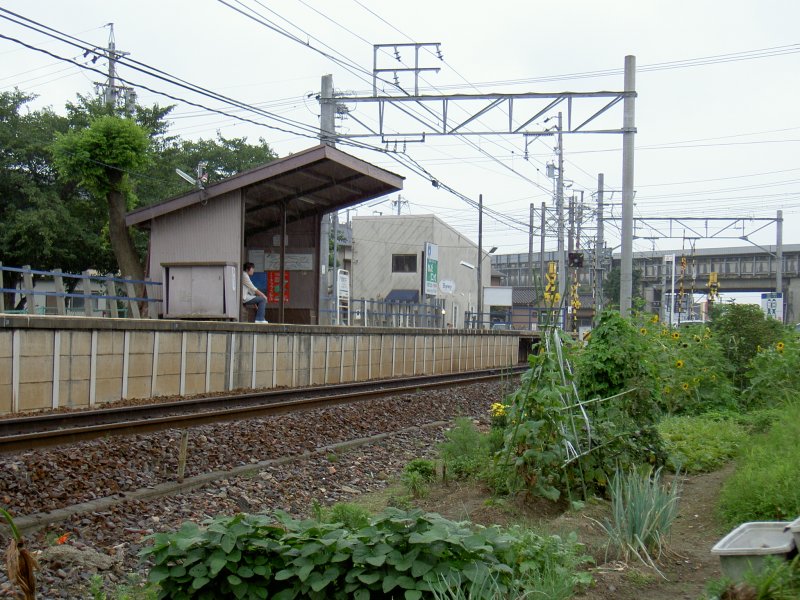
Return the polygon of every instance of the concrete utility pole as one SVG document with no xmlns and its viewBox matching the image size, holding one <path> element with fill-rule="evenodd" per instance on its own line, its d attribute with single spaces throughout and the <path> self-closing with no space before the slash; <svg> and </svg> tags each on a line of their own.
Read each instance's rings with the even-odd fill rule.
<svg viewBox="0 0 800 600">
<path fill-rule="evenodd" d="M 566 270 L 564 251 L 564 199 L 563 155 L 562 113 L 560 111 L 557 118 L 558 138 L 558 167 L 556 192 L 557 232 L 558 241 L 557 248 L 558 274 L 558 290 L 559 296 L 562 300 L 565 298 Z"/>
<path fill-rule="evenodd" d="M 527 279 L 529 287 L 533 287 L 533 247 L 534 225 L 534 204 L 531 202 L 529 209 L 529 237 L 528 260 L 528 275 Z"/>
<path fill-rule="evenodd" d="M 478 297 L 477 302 L 478 324 L 479 329 L 483 329 L 483 300 L 482 277 L 482 228 L 483 206 L 482 193 L 479 196 L 479 212 L 478 235 L 478 246 L 477 269 Z"/>
<path fill-rule="evenodd" d="M 113 23 L 107 23 L 106 26 L 109 27 L 109 37 L 108 46 L 105 50 L 105 56 L 108 61 L 108 80 L 103 84 L 96 83 L 96 86 L 104 88 L 103 94 L 106 105 L 113 110 L 116 106 L 121 91 L 124 92 L 126 110 L 132 111 L 136 96 L 134 89 L 123 86 L 116 85 L 116 64 L 119 58 L 127 56 L 129 52 L 121 52 L 116 49 Z"/>
<path fill-rule="evenodd" d="M 602 256 L 604 240 L 604 226 L 603 222 L 604 202 L 604 173 L 599 173 L 598 178 L 597 213 L 597 233 L 594 258 L 596 299 L 595 297 L 595 313 L 598 317 L 603 309 L 603 269 Z"/>
<path fill-rule="evenodd" d="M 777 210 L 776 226 L 777 224 L 776 231 L 777 231 L 776 238 L 776 259 L 777 263 L 776 268 L 776 292 L 781 293 L 783 290 L 783 284 L 782 280 L 783 278 L 782 251 L 783 223 L 782 210 Z"/>
<path fill-rule="evenodd" d="M 634 158 L 635 114 L 635 75 L 636 61 L 635 56 L 629 55 L 625 57 L 624 80 L 623 121 L 623 154 L 622 177 L 622 211 L 620 289 L 620 313 L 624 316 L 629 316 L 632 305 L 633 213 Z"/>
<path fill-rule="evenodd" d="M 330 146 L 335 147 L 336 132 L 335 127 L 336 102 L 334 96 L 332 74 L 322 76 L 321 84 L 320 105 L 320 143 Z"/>
<path fill-rule="evenodd" d="M 540 238 L 540 281 L 542 286 L 544 286 L 545 276 L 545 243 L 546 235 L 545 231 L 546 223 L 546 203 L 542 201 L 540 220 L 541 225 Z"/>
</svg>

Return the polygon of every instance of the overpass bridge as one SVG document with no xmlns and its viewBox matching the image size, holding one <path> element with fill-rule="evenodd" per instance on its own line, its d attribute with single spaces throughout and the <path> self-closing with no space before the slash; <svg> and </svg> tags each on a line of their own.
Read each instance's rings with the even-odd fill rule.
<svg viewBox="0 0 800 600">
<path fill-rule="evenodd" d="M 634 253 L 634 269 L 641 272 L 642 290 L 649 309 L 658 313 L 664 293 L 669 294 L 672 280 L 670 259 L 664 259 L 675 254 L 675 295 L 679 294 L 681 287 L 685 293 L 707 294 L 710 273 L 716 272 L 720 292 L 769 292 L 782 291 L 784 300 L 784 320 L 790 323 L 800 321 L 800 244 L 783 244 L 782 249 L 781 273 L 782 277 L 782 290 L 777 290 L 777 278 L 778 264 L 775 246 L 761 247 L 727 247 L 723 248 L 671 250 Z M 618 263 L 616 255 L 613 262 Z"/>
</svg>

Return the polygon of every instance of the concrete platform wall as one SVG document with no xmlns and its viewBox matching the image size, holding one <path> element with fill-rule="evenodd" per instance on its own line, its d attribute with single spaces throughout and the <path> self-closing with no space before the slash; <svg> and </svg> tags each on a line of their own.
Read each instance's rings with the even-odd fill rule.
<svg viewBox="0 0 800 600">
<path fill-rule="evenodd" d="M 519 362 L 520 336 L 512 331 L 489 331 L 335 327 L 183 321 L 110 319 L 16 315 L 1 315 L 0 320 L 0 415 L 62 407 L 93 407 L 122 399 L 189 395 L 242 389 L 292 387 L 332 384 L 417 375 L 463 372 L 484 368 L 513 366 Z"/>
</svg>

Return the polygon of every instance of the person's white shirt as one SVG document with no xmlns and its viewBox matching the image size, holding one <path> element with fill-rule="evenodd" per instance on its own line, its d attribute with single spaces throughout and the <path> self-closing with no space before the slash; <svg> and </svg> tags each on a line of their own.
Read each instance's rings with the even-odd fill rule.
<svg viewBox="0 0 800 600">
<path fill-rule="evenodd" d="M 242 302 L 246 302 L 256 297 L 257 288 L 252 282 L 249 275 L 246 271 L 242 271 Z"/>
</svg>

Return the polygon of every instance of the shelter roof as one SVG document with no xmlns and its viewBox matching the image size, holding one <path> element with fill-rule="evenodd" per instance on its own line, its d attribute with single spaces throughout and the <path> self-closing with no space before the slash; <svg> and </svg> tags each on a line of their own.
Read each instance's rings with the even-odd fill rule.
<svg viewBox="0 0 800 600">
<path fill-rule="evenodd" d="M 287 220 L 292 221 L 314 214 L 345 208 L 402 189 L 403 177 L 385 170 L 330 146 L 319 145 L 238 174 L 208 187 L 152 205 L 140 208 L 126 215 L 127 226 L 137 225 L 146 226 L 151 220 L 197 204 L 202 204 L 236 190 L 242 190 L 245 204 L 245 231 L 280 222 L 281 205 L 287 205 Z"/>
</svg>

